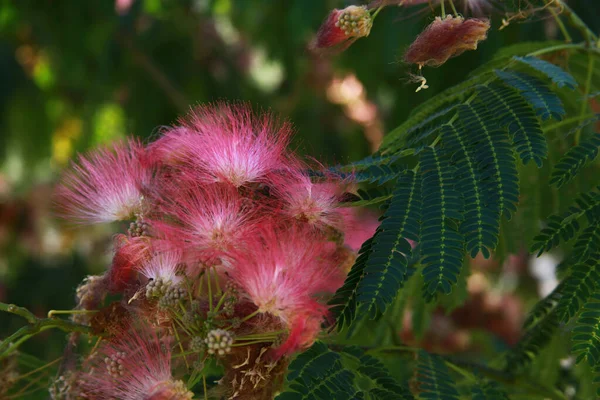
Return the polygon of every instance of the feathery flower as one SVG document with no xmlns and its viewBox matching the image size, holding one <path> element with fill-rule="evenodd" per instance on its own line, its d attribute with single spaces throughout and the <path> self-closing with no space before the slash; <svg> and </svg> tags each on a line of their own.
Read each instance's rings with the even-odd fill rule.
<svg viewBox="0 0 600 400">
<path fill-rule="evenodd" d="M 249 106 L 244 104 L 232 105 L 219 102 L 215 105 L 196 108 L 181 122 L 188 132 L 181 133 L 181 126 L 173 128 L 176 133 L 165 132 L 171 139 L 163 144 L 167 147 L 163 150 L 186 164 L 190 179 L 202 183 L 227 183 L 237 188 L 244 185 L 265 180 L 270 172 L 283 168 L 287 163 L 285 150 L 292 130 L 290 124 L 277 121 L 270 114 L 256 115 Z M 183 154 L 177 155 L 180 150 Z"/>
<path fill-rule="evenodd" d="M 164 212 L 176 218 L 179 224 L 153 223 L 156 228 L 173 247 L 204 252 L 208 258 L 238 247 L 245 242 L 255 223 L 252 218 L 252 210 L 246 207 L 244 200 L 234 188 L 216 184 L 196 187 L 178 194 L 178 198 L 164 206 Z"/>
<path fill-rule="evenodd" d="M 322 230 L 328 227 L 332 227 L 338 230 L 342 230 L 344 221 L 342 214 L 339 207 L 340 202 L 339 198 L 343 193 L 344 183 L 327 177 L 324 182 L 319 182 L 313 183 L 308 175 L 302 172 L 298 172 L 289 176 L 285 176 L 275 182 L 278 183 L 273 186 L 273 190 L 276 194 L 283 202 L 282 213 L 287 216 L 303 222 L 307 223 L 311 226 Z"/>
<path fill-rule="evenodd" d="M 181 253 L 174 251 L 169 252 L 163 252 L 155 254 L 152 258 L 142 263 L 141 267 L 139 269 L 140 273 L 150 280 L 162 280 L 176 283 L 180 282 L 182 278 L 176 273 L 179 271 L 181 259 Z"/>
<path fill-rule="evenodd" d="M 315 296 L 321 293 L 325 288 L 335 290 L 328 283 L 337 276 L 337 265 L 331 261 L 333 249 L 325 243 L 317 241 L 313 233 L 294 229 L 283 231 L 265 228 L 260 238 L 255 239 L 249 252 L 238 255 L 230 268 L 232 278 L 243 290 L 248 299 L 255 304 L 260 312 L 271 314 L 279 318 L 293 331 L 300 323 L 304 324 L 313 319 L 320 324 L 327 315 L 327 308 L 318 302 Z M 297 332 L 293 339 L 297 344 L 289 347 L 296 349 L 311 344 L 319 330 L 307 332 L 299 342 Z"/>
<path fill-rule="evenodd" d="M 366 6 L 349 6 L 344 9 L 334 9 L 328 16 L 321 26 L 314 41 L 311 45 L 312 49 L 316 50 L 335 47 L 338 51 L 343 51 L 359 38 L 368 36 L 372 27 L 373 20 L 371 15 Z"/>
<path fill-rule="evenodd" d="M 159 338 L 152 331 L 144 332 L 128 331 L 116 336 L 114 342 L 105 342 L 100 348 L 97 355 L 92 358 L 90 371 L 82 378 L 83 393 L 90 398 L 101 399 L 142 400 L 192 400 L 193 394 L 188 391 L 184 383 L 173 379 L 171 372 L 171 354 L 169 340 Z"/>
<path fill-rule="evenodd" d="M 437 67 L 445 63 L 449 58 L 457 56 L 468 50 L 473 50 L 477 49 L 478 42 L 486 39 L 490 24 L 489 20 L 485 19 L 464 18 L 447 15 L 444 19 L 437 17 L 416 39 L 411 45 L 404 56 L 404 60 L 408 63 L 417 64 L 420 68 L 426 65 Z"/>
<path fill-rule="evenodd" d="M 89 223 L 99 223 L 133 219 L 137 213 L 143 212 L 143 189 L 149 184 L 152 175 L 150 170 L 144 165 L 143 158 L 144 149 L 138 141 L 130 140 L 127 144 L 119 143 L 112 148 L 105 148 L 99 149 L 85 156 L 80 156 L 77 163 L 73 164 L 71 170 L 66 173 L 57 192 L 57 201 L 60 213 L 65 217 L 82 224 Z"/>
</svg>

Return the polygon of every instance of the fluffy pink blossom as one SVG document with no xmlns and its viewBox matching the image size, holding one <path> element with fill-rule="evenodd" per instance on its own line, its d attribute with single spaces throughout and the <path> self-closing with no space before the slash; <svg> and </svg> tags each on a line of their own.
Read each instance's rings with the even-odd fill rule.
<svg viewBox="0 0 600 400">
<path fill-rule="evenodd" d="M 170 341 L 166 339 L 159 339 L 154 332 L 139 332 L 131 330 L 117 334 L 114 342 L 104 342 L 93 359 L 91 367 L 82 379 L 83 393 L 89 398 L 104 400 L 112 399 L 129 400 L 185 400 L 192 399 L 193 394 L 188 391 L 184 383 L 173 379 L 171 371 L 171 360 Z"/>
<path fill-rule="evenodd" d="M 171 282 L 175 284 L 179 283 L 182 279 L 181 275 L 177 273 L 181 270 L 181 262 L 182 256 L 180 252 L 176 251 L 168 251 L 166 252 L 161 252 L 156 254 L 150 259 L 142 263 L 139 272 L 148 279 L 157 280 L 161 280 L 165 282 Z"/>
<path fill-rule="evenodd" d="M 296 350 L 313 342 L 319 330 L 312 329 L 298 340 L 298 326 L 321 324 L 327 314 L 327 308 L 318 302 L 317 296 L 326 288 L 333 290 L 328 283 L 337 277 L 337 264 L 333 262 L 333 248 L 315 238 L 312 232 L 293 229 L 282 231 L 271 229 L 264 229 L 259 237 L 249 247 L 250 251 L 239 254 L 230 267 L 232 278 L 243 290 L 248 299 L 254 303 L 262 313 L 269 313 L 281 319 L 295 333 L 293 340 L 298 343 L 288 347 Z"/>
<path fill-rule="evenodd" d="M 162 144 L 166 148 L 154 150 L 169 155 L 173 159 L 186 164 L 189 178 L 201 183 L 226 183 L 236 187 L 244 186 L 250 183 L 264 181 L 270 172 L 283 168 L 287 161 L 286 149 L 292 129 L 288 123 L 280 123 L 267 113 L 260 115 L 254 113 L 249 106 L 244 104 L 232 105 L 217 103 L 216 105 L 196 108 L 182 121 L 182 126 L 174 127 L 172 131 L 166 131 Z"/>
<path fill-rule="evenodd" d="M 143 212 L 144 202 L 143 190 L 150 182 L 153 173 L 144 164 L 143 148 L 139 141 L 131 140 L 129 142 L 116 144 L 111 148 L 101 148 L 84 156 L 80 156 L 77 163 L 73 163 L 72 167 L 63 177 L 57 192 L 57 203 L 61 214 L 66 218 L 79 223 L 98 223 L 134 219 L 136 214 Z"/>
<path fill-rule="evenodd" d="M 288 176 L 284 176 L 277 180 L 272 190 L 283 202 L 281 212 L 288 217 L 310 225 L 317 229 L 323 230 L 329 227 L 339 230 L 343 229 L 344 221 L 339 200 L 347 185 L 343 182 L 334 178 L 326 178 L 320 182 L 313 182 L 307 174 L 299 170 Z"/>
<path fill-rule="evenodd" d="M 179 193 L 176 199 L 166 204 L 163 211 L 167 214 L 175 218 L 176 222 L 171 224 L 156 222 L 152 223 L 156 231 L 160 233 L 171 247 L 203 253 L 208 258 L 219 255 L 220 253 L 240 247 L 246 240 L 256 224 L 253 217 L 253 210 L 247 207 L 245 200 L 240 196 L 234 188 L 217 184 L 197 186 Z"/>
</svg>

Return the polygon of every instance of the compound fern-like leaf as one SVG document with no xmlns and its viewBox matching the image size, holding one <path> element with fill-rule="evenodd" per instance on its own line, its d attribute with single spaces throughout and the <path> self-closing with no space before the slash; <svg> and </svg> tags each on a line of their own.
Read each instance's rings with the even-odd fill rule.
<svg viewBox="0 0 600 400">
<path fill-rule="evenodd" d="M 560 88 L 565 86 L 571 89 L 575 89 L 578 85 L 574 77 L 556 65 L 536 57 L 529 56 L 523 57 L 515 56 L 514 59 L 525 64 L 547 76 L 549 78 Z"/>
<path fill-rule="evenodd" d="M 578 363 L 586 361 L 592 366 L 597 366 L 600 362 L 600 293 L 595 293 L 591 299 L 584 305 L 583 310 L 578 318 L 577 323 L 573 331 L 573 335 L 572 339 L 574 343 L 572 350 L 577 356 L 576 361 Z"/>
<path fill-rule="evenodd" d="M 460 232 L 465 238 L 467 252 L 474 258 L 480 251 L 485 258 L 489 258 L 492 250 L 496 247 L 498 239 L 500 216 L 497 210 L 496 201 L 491 207 L 485 199 L 492 197 L 486 195 L 487 187 L 483 177 L 482 170 L 479 169 L 474 147 L 469 142 L 469 133 L 452 125 L 444 125 L 442 129 L 444 143 L 451 155 L 456 167 L 455 184 L 457 191 L 462 195 L 464 203 L 464 219 L 460 226 Z"/>
<path fill-rule="evenodd" d="M 354 374 L 343 366 L 340 354 L 329 350 L 326 345 L 321 342 L 316 342 L 313 346 L 305 352 L 299 355 L 290 365 L 287 379 L 290 381 L 289 389 L 277 396 L 276 400 L 311 400 L 334 399 L 338 400 L 353 399 L 359 391 L 354 387 Z"/>
<path fill-rule="evenodd" d="M 463 255 L 463 238 L 450 219 L 462 220 L 462 199 L 454 186 L 452 165 L 440 155 L 438 150 L 434 148 L 428 148 L 423 153 L 421 159 L 422 181 L 422 207 L 421 249 L 423 268 L 424 286 L 429 296 L 433 297 L 437 292 L 450 293 L 453 285 L 457 282 L 462 265 Z"/>
<path fill-rule="evenodd" d="M 336 319 L 336 325 L 339 330 L 343 329 L 345 326 L 349 326 L 355 319 L 358 306 L 357 293 L 358 286 L 364 275 L 364 271 L 367 261 L 373 250 L 373 237 L 364 242 L 359 251 L 358 256 L 351 270 L 345 280 L 343 285 L 336 292 L 328 303 L 330 307 L 330 311 Z"/>
<path fill-rule="evenodd" d="M 459 396 L 454 383 L 445 364 L 443 359 L 439 356 L 420 350 L 418 353 L 418 360 L 415 381 L 420 398 L 435 400 L 458 400 Z"/>
<path fill-rule="evenodd" d="M 590 163 L 597 157 L 600 144 L 600 133 L 597 133 L 568 150 L 559 160 L 554 167 L 551 178 L 550 183 L 559 187 L 567 183 L 574 178 L 585 165 Z"/>
<path fill-rule="evenodd" d="M 495 70 L 496 75 L 506 84 L 520 91 L 523 96 L 532 106 L 536 110 L 538 115 L 544 120 L 552 118 L 560 121 L 565 113 L 565 111 L 561 101 L 558 96 L 551 91 L 541 80 L 532 76 L 523 73 L 511 71 Z"/>
<path fill-rule="evenodd" d="M 387 306 L 391 303 L 404 282 L 407 270 L 407 259 L 411 254 L 411 246 L 407 239 L 418 241 L 421 210 L 420 178 L 412 171 L 398 178 L 391 202 L 373 239 L 373 249 L 363 271 L 363 277 L 359 283 L 357 290 L 359 303 L 363 305 L 365 310 L 373 317 L 378 313 L 382 313 Z"/>
<path fill-rule="evenodd" d="M 556 312 L 553 310 L 534 326 L 528 329 L 524 336 L 520 340 L 514 348 L 507 353 L 506 360 L 505 371 L 510 374 L 516 373 L 523 368 L 530 364 L 544 346 L 549 342 L 559 325 L 559 320 Z"/>
<path fill-rule="evenodd" d="M 459 110 L 459 117 L 463 125 L 463 129 L 470 135 L 473 146 L 472 153 L 477 161 L 477 166 L 481 171 L 481 176 L 485 182 L 485 203 L 493 209 L 497 203 L 497 210 L 509 219 L 515 211 L 519 196 L 518 178 L 515 158 L 506 132 L 499 128 L 494 115 L 480 102 L 475 102 L 471 105 L 460 105 Z"/>
<path fill-rule="evenodd" d="M 568 211 L 560 215 L 552 215 L 548 217 L 547 225 L 534 239 L 534 243 L 530 250 L 533 252 L 538 252 L 538 256 L 547 251 L 557 246 L 561 241 L 567 241 L 573 238 L 580 228 L 579 219 L 585 215 L 589 225 L 591 226 L 600 220 L 600 195 L 597 188 L 587 193 L 582 193 L 575 201 L 576 205 L 571 206 Z"/>
<path fill-rule="evenodd" d="M 560 322 L 567 322 L 576 315 L 582 306 L 593 294 L 597 290 L 598 282 L 600 282 L 600 273 L 597 260 L 588 260 L 587 262 L 578 264 L 572 267 L 571 273 L 563 282 L 562 296 L 558 302 L 556 309 L 557 314 Z"/>
<path fill-rule="evenodd" d="M 526 164 L 532 160 L 540 167 L 547 155 L 548 150 L 546 140 L 538 120 L 535 115 L 534 111 L 528 103 L 514 90 L 508 87 L 493 84 L 489 86 L 482 86 L 478 88 L 478 96 L 491 112 L 498 120 L 499 125 L 507 127 L 513 143 L 523 163 Z"/>
</svg>

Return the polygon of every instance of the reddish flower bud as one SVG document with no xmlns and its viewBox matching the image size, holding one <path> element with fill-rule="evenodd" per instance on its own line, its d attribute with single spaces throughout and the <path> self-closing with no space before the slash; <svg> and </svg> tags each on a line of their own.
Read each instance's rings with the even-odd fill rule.
<svg viewBox="0 0 600 400">
<path fill-rule="evenodd" d="M 369 36 L 372 25 L 372 17 L 366 6 L 349 6 L 342 10 L 334 9 L 321 26 L 314 41 L 311 46 L 315 50 L 330 48 L 336 46 L 338 50 L 342 51 L 352 44 L 357 38 Z"/>
<path fill-rule="evenodd" d="M 485 40 L 490 26 L 489 20 L 485 19 L 465 19 L 461 17 L 454 17 L 449 15 L 444 19 L 438 17 L 421 33 L 411 45 L 404 56 L 405 63 L 418 64 L 420 68 L 426 65 L 437 67 L 445 63 L 449 58 L 457 56 L 468 50 L 475 50 L 479 41 Z"/>
</svg>

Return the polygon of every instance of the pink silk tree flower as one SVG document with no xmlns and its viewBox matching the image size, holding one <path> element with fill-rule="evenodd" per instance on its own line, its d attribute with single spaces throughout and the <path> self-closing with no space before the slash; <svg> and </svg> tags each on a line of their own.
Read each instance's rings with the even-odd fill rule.
<svg viewBox="0 0 600 400">
<path fill-rule="evenodd" d="M 133 400 L 191 400 L 194 394 L 188 391 L 184 383 L 173 378 L 171 371 L 171 359 L 170 340 L 160 338 L 153 332 L 149 330 L 142 332 L 131 330 L 122 332 L 112 341 L 103 342 L 95 356 L 91 359 L 88 372 L 81 377 L 83 398 Z"/>
<path fill-rule="evenodd" d="M 100 223 L 134 219 L 144 211 L 144 188 L 148 186 L 153 174 L 144 162 L 144 148 L 138 140 L 131 140 L 126 143 L 119 143 L 110 148 L 102 148 L 80 157 L 77 162 L 72 164 L 71 168 L 63 177 L 56 194 L 56 201 L 60 214 L 64 217 L 81 224 Z"/>
<path fill-rule="evenodd" d="M 457 56 L 468 50 L 476 50 L 479 42 L 485 40 L 490 26 L 489 20 L 485 19 L 464 18 L 447 15 L 446 18 L 436 17 L 434 21 L 421 33 L 411 45 L 405 54 L 404 59 L 406 63 L 416 64 L 421 68 L 426 65 L 436 67 L 445 63 L 449 58 Z"/>
<path fill-rule="evenodd" d="M 288 176 L 283 175 L 279 179 L 275 179 L 272 190 L 282 203 L 280 212 L 286 216 L 301 223 L 306 223 L 317 230 L 324 230 L 330 227 L 339 231 L 344 230 L 344 219 L 340 207 L 340 198 L 349 184 L 334 177 L 326 177 L 319 182 L 313 182 L 309 176 L 298 167 L 298 171 L 294 171 Z"/>
<path fill-rule="evenodd" d="M 180 191 L 174 200 L 165 204 L 162 208 L 163 212 L 175 219 L 176 223 L 152 222 L 153 227 L 166 240 L 166 245 L 176 249 L 200 253 L 201 259 L 212 258 L 243 245 L 257 223 L 253 215 L 254 211 L 246 206 L 246 202 L 238 193 L 236 189 L 226 185 L 212 184 L 193 187 L 188 190 Z"/>
<path fill-rule="evenodd" d="M 372 27 L 373 20 L 371 15 L 366 6 L 349 6 L 344 9 L 334 9 L 328 16 L 319 29 L 316 37 L 311 46 L 312 49 L 317 51 L 329 48 L 334 48 L 339 51 L 343 51 L 359 38 L 368 36 Z"/>
<path fill-rule="evenodd" d="M 264 181 L 269 173 L 285 167 L 287 160 L 286 150 L 292 130 L 290 123 L 281 123 L 268 113 L 260 115 L 253 112 L 249 105 L 243 104 L 230 105 L 225 103 L 218 103 L 212 106 L 196 107 L 182 122 L 182 126 L 176 127 L 177 135 L 166 132 L 166 136 L 171 136 L 171 140 L 168 144 L 171 150 L 171 155 L 183 162 L 190 179 L 200 183 L 226 183 L 236 188 L 253 183 Z M 182 155 L 173 154 L 184 148 Z M 181 127 L 188 129 L 186 133 L 181 133 Z"/>
<path fill-rule="evenodd" d="M 182 257 L 180 252 L 174 251 L 162 252 L 154 254 L 150 259 L 144 261 L 138 269 L 141 274 L 148 279 L 156 281 L 161 280 L 167 282 L 171 282 L 175 284 L 179 283 L 182 279 L 179 273 L 181 269 L 181 261 Z"/>
<path fill-rule="evenodd" d="M 292 330 L 298 323 L 297 319 L 300 315 L 304 320 L 315 319 L 320 324 L 327 315 L 327 308 L 318 302 L 317 297 L 333 278 L 340 285 L 342 281 L 337 279 L 337 264 L 331 262 L 331 247 L 319 240 L 313 233 L 296 229 L 281 231 L 266 227 L 249 247 L 249 251 L 238 254 L 235 258 L 228 273 L 242 289 L 245 296 L 258 307 L 259 312 L 268 313 L 278 318 Z M 306 344 L 316 337 L 317 330 L 308 340 L 304 340 L 302 344 Z"/>
</svg>

